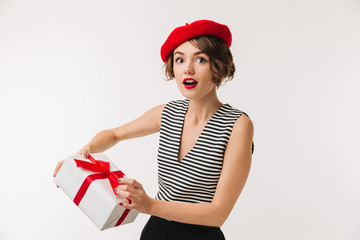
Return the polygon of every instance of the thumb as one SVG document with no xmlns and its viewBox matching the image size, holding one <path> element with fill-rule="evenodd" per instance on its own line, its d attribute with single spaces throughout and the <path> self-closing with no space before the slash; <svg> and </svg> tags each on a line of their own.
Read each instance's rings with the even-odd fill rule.
<svg viewBox="0 0 360 240">
<path fill-rule="evenodd" d="M 75 155 L 79 155 L 85 158 L 88 158 L 88 155 L 89 151 L 88 150 L 83 148 L 84 149 L 82 149 Z"/>
</svg>

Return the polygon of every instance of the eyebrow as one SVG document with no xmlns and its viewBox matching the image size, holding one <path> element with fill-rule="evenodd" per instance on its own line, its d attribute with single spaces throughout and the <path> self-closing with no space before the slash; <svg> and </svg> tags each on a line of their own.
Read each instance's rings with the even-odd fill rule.
<svg viewBox="0 0 360 240">
<path fill-rule="evenodd" d="M 176 51 L 174 54 L 174 55 L 179 54 L 180 55 L 184 55 L 184 53 L 180 51 Z M 197 53 L 196 51 L 194 55 L 199 55 L 205 53 L 202 51 L 198 51 Z"/>
</svg>

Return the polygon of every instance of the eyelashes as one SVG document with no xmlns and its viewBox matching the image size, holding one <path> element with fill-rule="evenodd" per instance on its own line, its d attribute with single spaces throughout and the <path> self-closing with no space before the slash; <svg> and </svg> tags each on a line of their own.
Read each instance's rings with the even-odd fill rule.
<svg viewBox="0 0 360 240">
<path fill-rule="evenodd" d="M 208 62 L 206 58 L 202 57 L 198 57 L 195 62 L 204 63 Z M 174 62 L 179 64 L 184 62 L 183 58 L 179 57 L 177 59 L 176 57 Z"/>
<path fill-rule="evenodd" d="M 204 58 L 202 57 L 199 57 L 196 61 L 196 62 L 205 63 L 208 61 Z"/>
<path fill-rule="evenodd" d="M 176 58 L 175 61 L 177 63 L 182 63 L 183 61 L 183 59 L 181 58 Z"/>
</svg>

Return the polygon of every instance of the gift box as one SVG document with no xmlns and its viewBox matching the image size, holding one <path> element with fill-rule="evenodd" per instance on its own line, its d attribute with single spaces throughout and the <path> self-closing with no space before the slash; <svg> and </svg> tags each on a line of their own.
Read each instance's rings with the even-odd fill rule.
<svg viewBox="0 0 360 240">
<path fill-rule="evenodd" d="M 133 222 L 139 213 L 133 209 L 126 209 L 118 204 L 121 202 L 131 203 L 131 200 L 122 197 L 116 194 L 113 189 L 118 185 L 117 178 L 126 178 L 123 172 L 118 169 L 103 153 L 89 154 L 88 159 L 86 159 L 81 156 L 68 156 L 54 179 L 54 181 L 69 197 L 91 220 L 100 230 L 103 230 Z"/>
</svg>

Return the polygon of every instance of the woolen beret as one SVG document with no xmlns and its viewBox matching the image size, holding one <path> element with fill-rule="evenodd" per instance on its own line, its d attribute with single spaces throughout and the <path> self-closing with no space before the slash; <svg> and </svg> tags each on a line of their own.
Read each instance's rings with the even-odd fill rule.
<svg viewBox="0 0 360 240">
<path fill-rule="evenodd" d="M 189 24 L 184 25 L 186 26 L 181 26 L 174 29 L 170 34 L 165 42 L 161 48 L 161 57 L 164 63 L 166 62 L 168 57 L 175 48 L 184 42 L 193 38 L 204 35 L 211 35 L 219 38 L 223 40 L 228 47 L 230 47 L 232 42 L 232 36 L 228 26 L 212 21 L 208 20 L 199 20 Z"/>
</svg>

